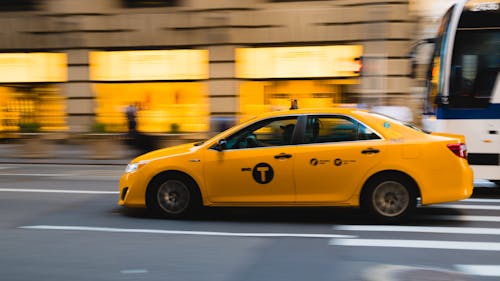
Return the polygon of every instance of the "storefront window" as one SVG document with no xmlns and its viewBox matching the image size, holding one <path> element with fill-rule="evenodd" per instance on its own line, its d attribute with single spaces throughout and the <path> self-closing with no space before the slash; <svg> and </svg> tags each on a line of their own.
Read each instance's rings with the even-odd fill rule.
<svg viewBox="0 0 500 281">
<path fill-rule="evenodd" d="M 209 114 L 208 101 L 203 83 L 195 82 L 175 82 L 171 83 L 97 83 L 92 86 L 96 96 L 96 122 L 103 124 L 108 132 L 127 132 L 127 123 L 126 110 L 128 106 L 134 106 L 137 111 L 137 131 L 144 133 L 168 133 L 191 132 L 205 132 L 209 129 L 208 120 Z"/>
<path fill-rule="evenodd" d="M 208 50 L 184 50 L 121 51 L 108 51 L 90 52 L 90 77 L 94 81 L 93 88 L 96 98 L 96 122 L 104 125 L 108 132 L 123 132 L 127 130 L 127 122 L 126 111 L 127 107 L 134 108 L 137 125 L 136 130 L 143 133 L 205 132 L 209 130 L 209 111 L 207 93 L 203 81 L 208 78 Z"/>
<path fill-rule="evenodd" d="M 51 85 L 27 85 L 20 85 L 4 86 L 0 87 L 0 132 L 46 132 L 63 131 L 68 129 L 66 125 L 66 103 L 57 86 Z"/>
<path fill-rule="evenodd" d="M 66 101 L 60 90 L 59 83 L 67 81 L 67 58 L 65 53 L 1 53 L 0 58 L 0 110 L 0 132 L 47 132 L 67 130 L 66 119 Z"/>
<path fill-rule="evenodd" d="M 289 109 L 291 100 L 295 99 L 299 101 L 299 108 L 331 107 L 342 102 L 341 97 L 341 86 L 334 81 L 330 80 L 285 80 L 283 81 L 253 81 L 243 82 L 240 87 L 240 103 L 241 121 L 252 117 L 260 113 L 272 111 Z"/>
<path fill-rule="evenodd" d="M 332 45 L 330 46 L 280 47 L 250 48 L 242 48 L 236 49 L 236 77 L 242 79 L 249 79 L 240 85 L 240 121 L 244 120 L 262 112 L 286 109 L 290 108 L 290 101 L 296 99 L 299 103 L 299 108 L 330 107 L 343 102 L 342 91 L 342 85 L 353 84 L 358 84 L 361 70 L 363 49 L 361 45 Z"/>
</svg>

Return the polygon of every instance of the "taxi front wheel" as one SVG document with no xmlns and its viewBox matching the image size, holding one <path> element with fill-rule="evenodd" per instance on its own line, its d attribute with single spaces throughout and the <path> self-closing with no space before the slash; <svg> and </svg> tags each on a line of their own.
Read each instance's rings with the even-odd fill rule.
<svg viewBox="0 0 500 281">
<path fill-rule="evenodd" d="M 388 222 L 400 221 L 406 217 L 416 208 L 417 201 L 416 189 L 412 181 L 403 177 L 395 176 L 388 176 L 386 177 L 379 177 L 369 182 L 364 192 L 362 199 L 362 206 L 367 210 L 378 220 Z"/>
<path fill-rule="evenodd" d="M 201 198 L 195 182 L 186 176 L 175 174 L 162 176 L 153 181 L 147 195 L 147 206 L 155 215 L 159 215 L 163 217 L 173 219 L 184 218 L 194 215 L 201 205 Z"/>
</svg>

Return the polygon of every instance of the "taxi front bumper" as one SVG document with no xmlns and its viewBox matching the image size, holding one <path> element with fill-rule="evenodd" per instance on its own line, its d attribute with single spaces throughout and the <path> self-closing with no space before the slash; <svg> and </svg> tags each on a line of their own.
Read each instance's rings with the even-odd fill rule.
<svg viewBox="0 0 500 281">
<path fill-rule="evenodd" d="M 146 201 L 145 201 L 147 185 L 141 181 L 140 173 L 136 172 L 134 173 L 126 173 L 120 178 L 119 187 L 119 199 L 118 204 L 126 207 L 141 208 L 146 207 Z"/>
</svg>

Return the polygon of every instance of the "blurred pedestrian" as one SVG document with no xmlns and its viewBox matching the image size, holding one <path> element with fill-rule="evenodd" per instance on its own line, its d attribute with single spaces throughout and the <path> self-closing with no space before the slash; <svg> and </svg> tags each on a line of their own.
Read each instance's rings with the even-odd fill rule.
<svg viewBox="0 0 500 281">
<path fill-rule="evenodd" d="M 134 103 L 136 104 L 131 104 L 126 108 L 125 112 L 127 120 L 128 132 L 128 136 L 127 141 L 129 145 L 135 149 L 139 150 L 141 154 L 151 151 L 157 148 L 155 142 L 154 137 L 138 132 L 137 127 L 137 114 L 139 109 L 140 111 L 139 103 Z"/>
<path fill-rule="evenodd" d="M 137 111 L 138 109 L 136 105 L 134 104 L 130 104 L 126 109 L 125 113 L 126 113 L 127 122 L 128 128 L 128 132 L 130 137 L 135 137 L 137 133 L 137 119 L 136 121 L 137 115 Z"/>
</svg>

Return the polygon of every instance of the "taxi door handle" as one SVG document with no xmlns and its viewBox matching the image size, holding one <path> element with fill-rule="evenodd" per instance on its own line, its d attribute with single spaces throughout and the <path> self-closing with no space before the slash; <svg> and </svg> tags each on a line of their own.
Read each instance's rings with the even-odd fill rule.
<svg viewBox="0 0 500 281">
<path fill-rule="evenodd" d="M 291 154 L 281 153 L 279 154 L 274 156 L 275 159 L 287 159 L 292 157 L 292 155 Z"/>
<path fill-rule="evenodd" d="M 381 152 L 379 151 L 381 150 L 372 148 L 368 148 L 366 149 L 361 151 L 362 154 L 375 154 Z"/>
</svg>

